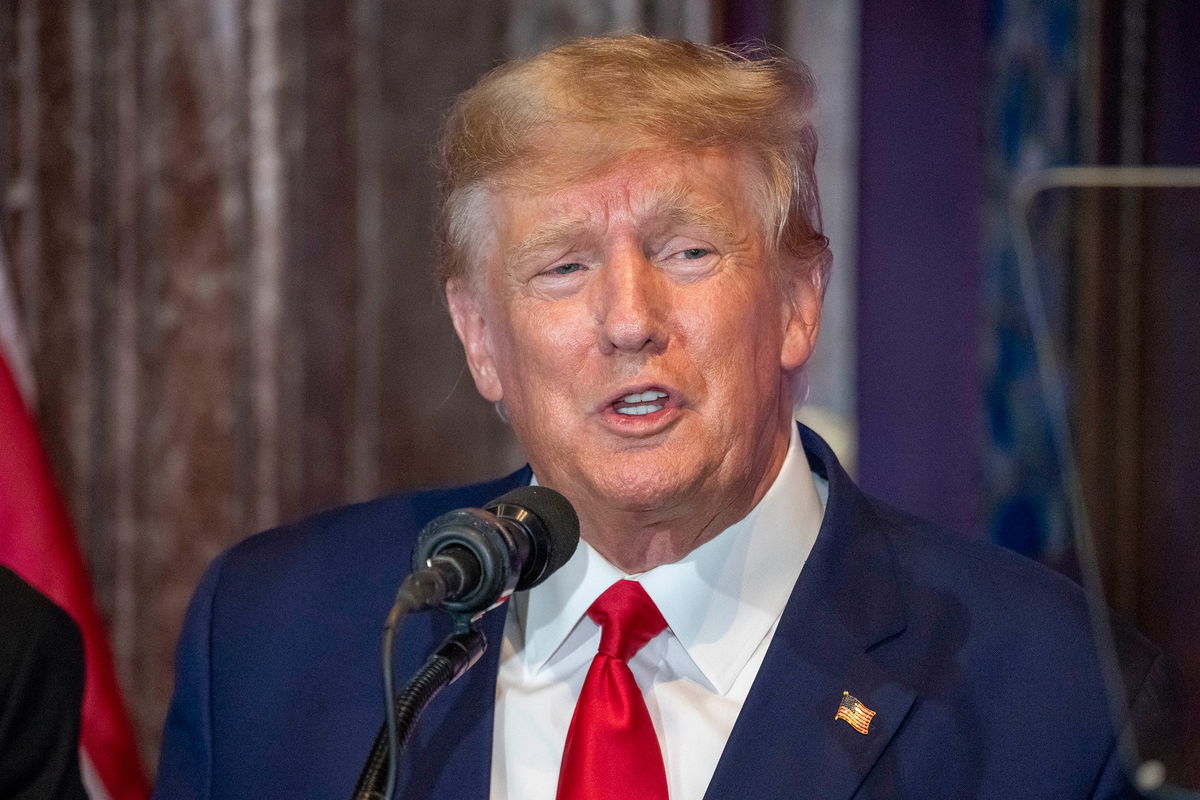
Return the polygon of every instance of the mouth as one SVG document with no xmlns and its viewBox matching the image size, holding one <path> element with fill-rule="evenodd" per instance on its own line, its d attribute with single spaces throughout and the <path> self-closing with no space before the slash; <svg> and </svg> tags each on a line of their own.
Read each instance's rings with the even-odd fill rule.
<svg viewBox="0 0 1200 800">
<path fill-rule="evenodd" d="M 611 405 L 615 413 L 628 416 L 642 416 L 660 411 L 665 408 L 669 397 L 669 393 L 656 389 L 651 389 L 646 391 L 629 393 L 613 401 Z"/>
<path fill-rule="evenodd" d="M 600 414 L 607 424 L 620 430 L 644 433 L 651 432 L 666 424 L 677 415 L 681 404 L 681 399 L 679 393 L 661 385 L 644 385 L 622 389 L 600 407 Z"/>
</svg>

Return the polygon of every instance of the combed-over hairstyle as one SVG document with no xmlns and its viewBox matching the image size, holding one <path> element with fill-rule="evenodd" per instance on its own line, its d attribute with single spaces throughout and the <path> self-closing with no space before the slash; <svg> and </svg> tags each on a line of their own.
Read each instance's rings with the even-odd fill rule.
<svg viewBox="0 0 1200 800">
<path fill-rule="evenodd" d="M 633 35 L 574 40 L 532 57 L 503 64 L 484 76 L 474 87 L 460 95 L 447 120 L 440 147 L 441 193 L 438 228 L 441 249 L 438 276 L 441 283 L 469 280 L 481 255 L 486 193 L 508 187 L 556 189 L 634 151 L 727 149 L 747 155 L 762 179 L 746 181 L 759 208 L 765 242 L 774 256 L 788 254 L 806 268 L 820 291 L 825 288 L 830 259 L 827 239 L 820 233 L 820 214 L 814 168 L 817 140 L 810 118 L 815 88 L 806 66 L 775 53 L 749 51 Z"/>
</svg>

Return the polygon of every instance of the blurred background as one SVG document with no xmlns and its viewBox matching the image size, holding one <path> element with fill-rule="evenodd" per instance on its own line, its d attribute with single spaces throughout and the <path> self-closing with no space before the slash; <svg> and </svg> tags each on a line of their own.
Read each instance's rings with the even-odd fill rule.
<svg viewBox="0 0 1200 800">
<path fill-rule="evenodd" d="M 1192 698 L 1192 731 L 1200 730 L 1200 315 L 1200 189 L 1129 187 L 1164 173 L 1097 172 L 1037 182 L 1045 169 L 1067 165 L 1200 165 L 1200 2 L 1176 0 L 448 0 L 430 3 L 389 0 L 12 0 L 0 6 L 0 244 L 0 334 L 74 525 L 144 765 L 151 775 L 172 684 L 172 652 L 187 600 L 215 554 L 251 533 L 332 505 L 409 487 L 457 483 L 503 474 L 524 460 L 504 425 L 476 395 L 432 278 L 430 150 L 449 99 L 496 63 L 576 35 L 630 30 L 712 42 L 767 41 L 807 61 L 819 80 L 820 194 L 835 267 L 805 418 L 831 439 L 867 490 L 970 536 L 993 539 L 1083 581 L 1090 572 L 1073 537 L 1084 509 L 1108 603 L 1175 657 Z M 1045 312 L 1029 317 L 1032 288 Z"/>
</svg>

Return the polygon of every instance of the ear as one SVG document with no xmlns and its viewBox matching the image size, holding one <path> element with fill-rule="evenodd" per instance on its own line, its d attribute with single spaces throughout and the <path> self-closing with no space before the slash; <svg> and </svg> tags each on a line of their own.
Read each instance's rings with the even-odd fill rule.
<svg viewBox="0 0 1200 800">
<path fill-rule="evenodd" d="M 478 391 L 489 402 L 498 403 L 503 397 L 503 391 L 496 368 L 495 356 L 487 320 L 478 294 L 466 281 L 452 280 L 446 284 L 446 295 L 453 324 L 465 352 L 468 365 Z"/>
<path fill-rule="evenodd" d="M 823 293 L 819 268 L 814 267 L 807 269 L 801 264 L 793 279 L 786 282 L 785 293 L 785 326 L 783 344 L 781 351 L 781 365 L 785 371 L 795 371 L 805 364 L 813 352 L 819 332 Z"/>
</svg>

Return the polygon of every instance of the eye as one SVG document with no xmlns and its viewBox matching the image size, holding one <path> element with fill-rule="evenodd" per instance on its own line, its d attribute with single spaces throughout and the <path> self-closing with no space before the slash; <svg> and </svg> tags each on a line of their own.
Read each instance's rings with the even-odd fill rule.
<svg viewBox="0 0 1200 800">
<path fill-rule="evenodd" d="M 575 273 L 584 269 L 583 265 L 577 262 L 562 264 L 546 270 L 544 274 L 555 275 L 567 275 Z"/>
<path fill-rule="evenodd" d="M 661 269 L 675 281 L 683 283 L 690 283 L 705 279 L 720 269 L 723 257 L 719 253 L 716 246 L 694 235 L 677 235 L 664 243 L 658 251 L 657 262 Z"/>
</svg>

